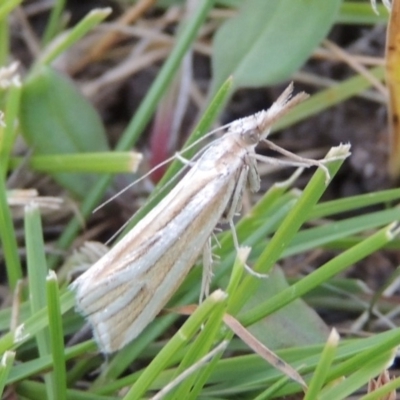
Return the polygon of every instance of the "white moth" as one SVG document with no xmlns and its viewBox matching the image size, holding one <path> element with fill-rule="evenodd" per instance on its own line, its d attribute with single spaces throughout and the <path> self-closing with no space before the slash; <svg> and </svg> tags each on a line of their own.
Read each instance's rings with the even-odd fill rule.
<svg viewBox="0 0 400 400">
<path fill-rule="evenodd" d="M 292 86 L 289 86 L 274 104 L 266 111 L 235 121 L 224 136 L 214 141 L 196 161 L 191 162 L 192 166 L 188 172 L 169 194 L 151 211 L 118 243 L 70 286 L 76 295 L 77 308 L 88 320 L 93 329 L 95 339 L 103 353 L 111 353 L 122 348 L 140 334 L 162 309 L 183 281 L 203 250 L 209 248 L 209 240 L 215 227 L 223 217 L 233 226 L 232 218 L 240 207 L 241 195 L 247 181 L 252 191 L 259 191 L 259 178 L 255 160 L 260 159 L 273 163 L 283 163 L 276 159 L 255 155 L 255 146 L 268 135 L 271 125 L 289 109 L 308 96 L 302 92 L 291 99 Z M 307 167 L 314 165 L 322 167 L 329 178 L 328 171 L 321 161 L 305 159 L 292 155 L 292 160 L 284 164 Z M 273 148 L 288 156 L 288 152 L 266 141 Z"/>
</svg>

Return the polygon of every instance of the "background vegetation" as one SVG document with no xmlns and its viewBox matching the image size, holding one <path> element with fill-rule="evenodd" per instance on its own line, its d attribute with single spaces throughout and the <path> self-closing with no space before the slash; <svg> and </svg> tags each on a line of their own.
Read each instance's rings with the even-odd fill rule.
<svg viewBox="0 0 400 400">
<path fill-rule="evenodd" d="M 167 0 L 109 1 L 73 2 L 56 1 L 51 7 L 40 1 L 3 0 L 0 7 L 0 109 L 5 113 L 0 128 L 0 223 L 2 282 L 0 390 L 5 398 L 40 399 L 132 399 L 155 396 L 180 399 L 269 399 L 292 395 L 309 399 L 392 399 L 400 382 L 394 366 L 389 378 L 385 371 L 394 359 L 399 340 L 398 307 L 399 189 L 389 189 L 398 173 L 395 125 L 389 145 L 385 116 L 388 98 L 383 84 L 385 27 L 390 13 L 380 4 L 376 15 L 368 1 L 312 0 L 253 0 L 187 1 Z M 219 121 L 226 122 L 268 107 L 290 80 L 313 95 L 276 124 L 277 140 L 283 146 L 308 157 L 322 158 L 330 147 L 351 141 L 353 157 L 328 164 L 333 181 L 327 188 L 324 173 L 319 170 L 300 178 L 283 173 L 271 176 L 272 167 L 260 166 L 264 187 L 258 196 L 245 196 L 243 211 L 236 224 L 240 245 L 247 246 L 237 258 L 230 231 L 219 233 L 213 251 L 215 260 L 213 292 L 198 308 L 186 306 L 197 303 L 202 270 L 198 263 L 167 307 L 176 311 L 163 313 L 133 343 L 111 357 L 103 358 L 92 338 L 77 340 L 85 321 L 74 310 L 74 296 L 67 288 L 70 280 L 108 250 L 102 244 L 139 208 L 129 225 L 136 223 L 171 189 L 167 184 L 182 166 L 175 160 L 161 178 L 159 171 L 133 187 L 129 192 L 92 214 L 94 207 L 185 145 L 195 142 Z M 301 374 L 309 390 L 266 362 L 269 348 Z M 388 84 L 391 89 L 389 120 L 393 122 L 396 115 L 396 76 L 388 72 Z M 257 279 L 244 272 L 242 265 L 244 260 L 257 271 L 270 274 L 268 280 Z M 391 27 L 395 43 L 397 6 L 394 0 Z"/>
</svg>

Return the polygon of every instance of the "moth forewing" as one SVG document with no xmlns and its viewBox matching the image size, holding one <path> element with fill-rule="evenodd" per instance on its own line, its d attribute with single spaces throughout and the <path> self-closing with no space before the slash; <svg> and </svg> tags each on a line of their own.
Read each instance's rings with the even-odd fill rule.
<svg viewBox="0 0 400 400">
<path fill-rule="evenodd" d="M 76 294 L 78 310 L 86 316 L 93 329 L 95 339 L 103 352 L 110 353 L 119 349 L 132 340 L 151 322 L 172 296 L 198 258 L 224 211 L 235 190 L 238 177 L 244 165 L 243 158 L 227 154 L 228 148 L 227 138 L 223 137 L 222 142 L 210 147 L 172 191 L 112 249 L 71 285 Z"/>
<path fill-rule="evenodd" d="M 209 249 L 208 241 L 214 229 L 223 216 L 230 222 L 236 248 L 238 244 L 233 224 L 233 215 L 240 208 L 242 194 L 247 180 L 252 191 L 258 191 L 260 184 L 256 165 L 255 146 L 266 137 L 272 124 L 289 109 L 305 98 L 306 94 L 300 94 L 290 99 L 291 85 L 269 109 L 252 116 L 235 121 L 224 136 L 212 143 L 196 161 L 192 162 L 193 166 L 171 192 L 114 247 L 71 285 L 76 294 L 77 309 L 87 318 L 93 329 L 95 339 L 103 353 L 111 353 L 121 348 L 140 334 L 143 330 L 156 316 L 172 296 L 198 258 L 203 249 Z M 291 164 L 307 166 L 314 165 L 302 159 Z"/>
</svg>

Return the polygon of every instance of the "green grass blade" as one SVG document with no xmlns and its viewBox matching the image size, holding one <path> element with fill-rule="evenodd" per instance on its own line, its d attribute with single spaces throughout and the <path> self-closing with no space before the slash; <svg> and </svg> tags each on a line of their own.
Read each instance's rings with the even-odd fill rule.
<svg viewBox="0 0 400 400">
<path fill-rule="evenodd" d="M 13 384 L 20 381 L 27 379 L 32 376 L 40 374 L 47 370 L 52 369 L 54 364 L 53 357 L 50 353 L 49 355 L 37 358 L 32 359 L 19 364 L 14 367 L 11 371 L 8 379 L 6 384 Z M 65 353 L 65 360 L 68 361 L 72 360 L 78 357 L 83 354 L 87 354 L 97 349 L 94 343 L 88 342 L 66 348 Z"/>
<path fill-rule="evenodd" d="M 400 388 L 400 377 L 398 377 L 385 384 L 381 387 L 366 395 L 360 398 L 360 400 L 377 400 L 386 399 L 384 398 L 390 399 L 390 397 L 385 397 L 388 396 L 391 392 L 395 391 Z"/>
<path fill-rule="evenodd" d="M 27 256 L 27 266 L 29 281 L 29 286 L 31 313 L 34 314 L 45 308 L 47 304 L 46 293 L 46 286 L 47 266 L 44 248 L 44 244 L 40 212 L 38 206 L 32 203 L 25 207 L 25 236 Z M 50 341 L 49 332 L 47 328 L 36 333 L 36 340 L 38 349 L 40 356 L 45 356 L 51 354 Z M 55 399 L 55 395 L 52 374 L 44 374 L 44 377 L 48 399 Z"/>
<path fill-rule="evenodd" d="M 354 373 L 346 377 L 346 379 L 327 389 L 322 391 L 319 395 L 319 399 L 323 400 L 338 399 L 347 399 L 352 394 L 367 384 L 369 380 L 377 376 L 382 371 L 383 371 L 393 358 L 393 351 L 388 351 L 390 352 L 381 353 L 374 357 L 367 360 L 362 364 L 358 364 L 357 368 Z"/>
<path fill-rule="evenodd" d="M 0 176 L 0 236 L 4 253 L 8 283 L 11 289 L 14 290 L 18 281 L 23 277 L 21 264 L 19 256 L 17 238 L 14 227 L 9 206 L 8 206 L 6 194 L 7 192 L 3 174 L 1 171 Z"/>
<path fill-rule="evenodd" d="M 273 398 L 273 396 L 277 390 L 278 390 L 288 383 L 290 377 L 284 376 L 279 380 L 277 381 L 261 393 L 254 398 L 254 400 L 267 400 Z"/>
<path fill-rule="evenodd" d="M 321 356 L 320 360 L 315 371 L 313 375 L 307 391 L 305 395 L 304 400 L 310 400 L 318 398 L 318 395 L 326 379 L 330 367 L 334 358 L 337 346 L 340 339 L 336 329 L 332 329 L 331 333 L 323 350 Z"/>
<path fill-rule="evenodd" d="M 6 177 L 9 159 L 17 132 L 16 127 L 16 123 L 19 109 L 21 94 L 21 87 L 18 81 L 14 81 L 7 94 L 4 116 L 5 115 L 4 119 L 5 127 L 0 126 L 0 170 Z"/>
<path fill-rule="evenodd" d="M 398 226 L 394 223 L 382 229 L 359 244 L 341 254 L 322 266 L 317 270 L 313 272 L 288 288 L 282 291 L 266 302 L 248 311 L 241 321 L 245 325 L 249 325 L 255 322 L 277 310 L 327 281 L 356 262 L 379 249 L 398 235 Z"/>
<path fill-rule="evenodd" d="M 230 280 L 226 290 L 228 296 L 233 296 L 240 282 L 243 275 L 244 269 L 244 265 L 246 262 L 250 253 L 251 249 L 250 247 L 241 247 L 238 252 L 235 262 L 232 269 L 232 273 L 230 275 Z"/>
<path fill-rule="evenodd" d="M 374 12 L 369 2 L 364 2 L 364 3 L 352 1 L 345 1 L 341 6 L 339 14 L 336 20 L 337 23 L 348 24 L 361 24 L 365 25 L 370 24 L 374 25 L 379 23 L 383 24 L 387 22 L 388 18 L 388 12 L 385 5 L 377 4 L 378 15 Z"/>
<path fill-rule="evenodd" d="M 16 348 L 27 341 L 33 338 L 39 331 L 48 326 L 48 319 L 47 306 L 31 316 L 18 326 L 15 332 L 10 332 L 4 335 L 0 339 L 0 353 L 3 353 L 4 351 Z M 68 291 L 61 295 L 60 301 L 62 314 L 71 309 L 75 306 L 75 299 L 73 293 Z"/>
<path fill-rule="evenodd" d="M 21 3 L 22 3 L 22 0 L 7 0 L 2 2 L 4 3 L 0 5 L 0 20 L 5 19 L 11 11 L 15 8 Z"/>
<path fill-rule="evenodd" d="M 48 44 L 57 34 L 60 30 L 62 26 L 61 22 L 62 22 L 61 18 L 64 10 L 66 1 L 64 0 L 57 0 L 53 6 L 51 10 L 49 19 L 43 37 L 43 43 Z"/>
<path fill-rule="evenodd" d="M 360 233 L 364 231 L 378 228 L 400 218 L 400 209 L 395 207 L 390 209 L 362 215 L 357 217 L 349 218 L 345 220 L 331 223 L 323 226 L 307 229 L 299 233 L 293 240 L 287 250 L 283 253 L 283 257 L 286 257 L 308 251 L 308 250 L 322 246 L 336 240 Z"/>
<path fill-rule="evenodd" d="M 35 155 L 29 159 L 28 164 L 32 169 L 41 172 L 53 173 L 58 172 L 79 172 L 88 173 L 86 172 L 115 174 L 118 173 L 129 173 L 136 172 L 138 166 L 142 158 L 141 153 L 131 152 L 103 152 L 66 154 L 44 155 Z M 25 162 L 25 159 L 20 157 L 14 157 L 10 159 L 10 168 L 15 169 Z"/>
<path fill-rule="evenodd" d="M 187 397 L 187 400 L 196 400 L 201 397 L 201 392 L 203 388 L 206 384 L 211 374 L 218 366 L 219 361 L 223 355 L 225 348 L 216 354 L 202 370 L 198 372 L 195 381 L 194 379 L 194 384 L 190 392 Z M 224 340 L 218 347 L 226 347 L 229 342 Z"/>
<path fill-rule="evenodd" d="M 10 53 L 9 46 L 9 28 L 8 21 L 7 17 L 2 16 L 4 17 L 0 17 L 0 65 L 5 65 L 8 59 L 9 51 Z"/>
<path fill-rule="evenodd" d="M 211 313 L 225 305 L 226 301 L 226 294 L 220 290 L 210 295 L 195 311 L 179 330 L 163 348 L 152 361 L 136 382 L 131 388 L 124 398 L 124 400 L 131 400 L 140 399 L 157 376 L 164 368 L 167 364 L 170 357 L 171 357 L 181 348 L 188 343 Z"/>
<path fill-rule="evenodd" d="M 0 367 L 0 396 L 2 396 L 8 377 L 10 372 L 12 368 L 15 357 L 15 352 L 9 351 L 7 351 L 3 354 Z"/>
<path fill-rule="evenodd" d="M 6 266 L 8 281 L 11 289 L 14 289 L 18 280 L 22 278 L 22 270 L 19 258 L 17 241 L 10 210 L 7 203 L 6 190 L 6 180 L 9 155 L 13 145 L 16 133 L 16 124 L 21 91 L 19 85 L 16 80 L 10 87 L 6 97 L 5 110 L 5 126 L 0 126 L 0 218 L 0 237 L 3 245 L 4 255 L 6 262 Z"/>
<path fill-rule="evenodd" d="M 46 393 L 44 385 L 41 383 L 26 380 L 17 384 L 16 385 L 16 391 L 19 396 L 24 396 L 21 398 L 32 400 L 42 400 L 46 399 Z M 67 390 L 67 400 L 119 400 L 122 399 L 118 396 L 104 396 L 86 392 L 78 390 Z"/>
<path fill-rule="evenodd" d="M 259 258 L 254 266 L 255 271 L 261 273 L 268 273 L 280 256 L 285 248 L 293 238 L 300 227 L 305 221 L 308 215 L 313 207 L 321 197 L 326 187 L 326 177 L 323 171 L 318 169 L 297 202 L 282 223 L 267 247 Z M 247 276 L 238 290 L 234 298 L 231 299 L 228 312 L 235 315 L 248 299 L 257 289 L 259 282 L 253 277 Z M 349 151 L 348 147 L 344 146 L 332 149 L 327 156 L 347 156 Z M 343 160 L 331 162 L 327 165 L 332 178 L 334 176 Z"/>
<path fill-rule="evenodd" d="M 400 343 L 400 338 L 398 335 L 400 330 L 397 328 L 390 332 L 386 332 L 387 335 L 376 335 L 376 341 L 371 341 L 371 345 L 364 348 L 364 350 L 354 354 L 346 360 L 332 367 L 328 375 L 328 381 L 334 380 L 358 370 L 359 366 L 369 362 L 383 354 L 393 351 Z M 352 345 L 350 341 L 347 345 L 350 349 Z M 382 340 L 384 336 L 386 340 Z M 382 339 L 378 337 L 382 336 Z"/>
<path fill-rule="evenodd" d="M 111 8 L 105 8 L 103 9 L 95 9 L 90 12 L 76 25 L 65 35 L 62 38 L 56 45 L 51 47 L 36 63 L 31 72 L 32 73 L 43 65 L 49 65 L 59 56 L 96 26 L 111 14 Z"/>
<path fill-rule="evenodd" d="M 178 376 L 208 353 L 215 342 L 217 335 L 221 329 L 222 319 L 225 313 L 226 303 L 222 306 L 217 306 L 213 311 L 210 317 L 197 337 L 187 350 L 179 366 L 175 371 L 175 377 Z M 188 398 L 193 385 L 198 382 L 198 376 L 201 371 L 197 371 L 197 373 L 194 373 L 183 382 L 180 385 L 177 389 L 168 395 L 168 399 L 177 399 Z"/>
<path fill-rule="evenodd" d="M 64 337 L 62 324 L 59 289 L 56 274 L 51 270 L 47 277 L 47 283 L 46 287 L 49 322 L 49 328 L 51 349 L 51 353 L 53 361 L 53 374 L 52 372 L 54 398 L 58 400 L 67 400 L 66 391 L 67 387 L 66 380 L 66 368 L 64 350 Z"/>
<path fill-rule="evenodd" d="M 390 189 L 377 192 L 375 192 L 329 201 L 323 202 L 316 205 L 309 216 L 309 220 L 320 218 L 322 218 L 349 211 L 358 210 L 361 208 L 379 204 L 382 203 L 398 201 L 400 198 L 400 189 Z"/>
</svg>

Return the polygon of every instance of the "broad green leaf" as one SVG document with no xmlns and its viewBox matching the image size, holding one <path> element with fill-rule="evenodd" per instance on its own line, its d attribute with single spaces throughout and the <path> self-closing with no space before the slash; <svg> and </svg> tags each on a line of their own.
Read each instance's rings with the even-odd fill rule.
<svg viewBox="0 0 400 400">
<path fill-rule="evenodd" d="M 213 86 L 214 92 L 229 75 L 233 75 L 236 88 L 245 86 L 252 87 L 274 84 L 287 79 L 304 63 L 315 48 L 326 36 L 335 20 L 340 6 L 341 0 L 286 0 L 243 0 L 238 16 L 228 21 L 220 28 L 215 37 L 213 47 Z"/>
<path fill-rule="evenodd" d="M 104 128 L 99 116 L 93 107 L 76 88 L 72 82 L 60 73 L 49 67 L 45 66 L 28 78 L 23 87 L 20 119 L 24 137 L 36 155 L 42 155 L 71 154 L 84 152 L 105 151 L 109 149 Z M 76 195 L 82 197 L 87 193 L 89 188 L 94 182 L 96 176 L 79 174 L 53 173 L 53 177 L 56 181 Z"/>
<path fill-rule="evenodd" d="M 157 7 L 167 8 L 175 6 L 182 6 L 185 2 L 185 0 L 158 0 L 157 3 Z M 225 7 L 238 7 L 240 3 L 243 0 L 215 0 L 215 4 L 216 6 Z"/>
<path fill-rule="evenodd" d="M 268 347 L 272 349 L 276 349 L 294 347 L 326 342 L 329 332 L 328 328 L 319 316 L 302 300 L 298 299 L 262 320 L 250 326 L 249 329 L 258 339 Z M 276 265 L 269 275 L 268 279 L 263 279 L 259 288 L 246 305 L 243 314 L 246 308 L 250 309 L 257 304 L 273 296 L 289 286 L 285 279 L 282 270 Z"/>
</svg>

